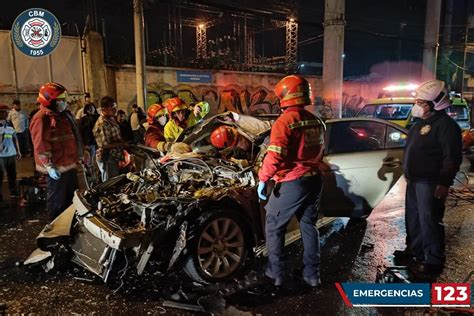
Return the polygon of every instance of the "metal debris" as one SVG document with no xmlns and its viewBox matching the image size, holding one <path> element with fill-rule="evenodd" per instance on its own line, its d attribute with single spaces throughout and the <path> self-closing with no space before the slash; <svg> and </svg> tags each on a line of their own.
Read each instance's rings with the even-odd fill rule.
<svg viewBox="0 0 474 316">
<path fill-rule="evenodd" d="M 183 303 L 172 301 L 171 301 L 168 300 L 163 302 L 163 306 L 166 307 L 170 307 L 180 309 L 188 310 L 192 311 L 203 312 L 205 311 L 203 307 L 199 305 Z"/>
</svg>

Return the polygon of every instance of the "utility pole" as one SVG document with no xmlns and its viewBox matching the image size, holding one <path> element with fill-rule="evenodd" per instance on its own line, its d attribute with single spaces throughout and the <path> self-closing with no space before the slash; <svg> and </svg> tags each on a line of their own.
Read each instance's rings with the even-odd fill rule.
<svg viewBox="0 0 474 316">
<path fill-rule="evenodd" d="M 329 101 L 335 118 L 342 118 L 342 97 L 343 75 L 343 62 L 344 40 L 344 30 L 345 22 L 344 18 L 345 10 L 345 0 L 325 0 L 325 7 L 324 34 L 323 65 L 323 99 Z"/>
<path fill-rule="evenodd" d="M 145 62 L 144 41 L 144 23 L 143 4 L 142 0 L 133 0 L 134 22 L 135 53 L 136 71 L 137 104 L 139 106 L 143 108 L 146 112 L 147 108 L 146 99 L 146 75 L 145 68 L 146 60 Z"/>
<path fill-rule="evenodd" d="M 423 60 L 422 77 L 422 81 L 425 81 L 436 78 L 436 69 L 438 46 L 438 39 L 440 23 L 441 4 L 441 0 L 428 0 L 427 4 L 425 22 L 425 30 L 423 52 Z"/>
<path fill-rule="evenodd" d="M 470 40 L 469 37 L 469 29 L 473 27 L 474 25 L 474 14 L 473 16 L 472 14 L 467 17 L 466 21 L 465 36 L 464 51 L 463 60 L 463 64 L 461 82 L 461 95 L 464 96 L 465 90 L 465 84 L 466 68 L 468 67 L 467 56 L 467 48 Z"/>
</svg>

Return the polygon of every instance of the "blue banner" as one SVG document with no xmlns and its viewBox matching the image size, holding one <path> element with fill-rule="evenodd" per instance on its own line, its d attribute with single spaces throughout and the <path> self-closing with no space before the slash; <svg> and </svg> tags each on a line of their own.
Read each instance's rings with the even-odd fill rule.
<svg viewBox="0 0 474 316">
<path fill-rule="evenodd" d="M 184 82 L 205 83 L 211 83 L 212 81 L 212 76 L 210 72 L 189 71 L 177 71 L 177 82 Z"/>
<path fill-rule="evenodd" d="M 357 306 L 363 305 L 380 306 L 430 306 L 431 300 L 431 286 L 427 283 L 378 283 L 374 284 L 368 283 L 342 283 L 342 287 L 343 291 L 340 293 L 344 300 L 348 300 L 350 305 Z"/>
</svg>

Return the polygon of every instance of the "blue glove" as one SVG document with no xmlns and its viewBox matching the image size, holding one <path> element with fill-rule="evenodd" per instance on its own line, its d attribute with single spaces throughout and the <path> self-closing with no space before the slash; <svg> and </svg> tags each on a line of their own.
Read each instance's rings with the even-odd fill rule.
<svg viewBox="0 0 474 316">
<path fill-rule="evenodd" d="M 58 169 L 57 169 L 53 167 L 47 167 L 48 176 L 54 180 L 58 180 L 60 178 L 61 174 Z"/>
<path fill-rule="evenodd" d="M 266 183 L 262 181 L 260 181 L 258 185 L 257 192 L 260 199 L 264 201 L 267 200 L 267 196 L 265 194 Z"/>
</svg>

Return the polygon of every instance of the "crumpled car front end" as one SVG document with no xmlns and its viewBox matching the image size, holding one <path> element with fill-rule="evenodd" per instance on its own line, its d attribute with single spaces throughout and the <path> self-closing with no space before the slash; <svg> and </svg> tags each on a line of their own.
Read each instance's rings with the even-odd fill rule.
<svg viewBox="0 0 474 316">
<path fill-rule="evenodd" d="M 166 272 L 178 261 L 187 244 L 189 225 L 202 213 L 209 210 L 210 206 L 230 197 L 239 195 L 239 191 L 250 191 L 255 185 L 255 177 L 250 167 L 245 168 L 238 164 L 220 159 L 202 159 L 198 157 L 185 157 L 167 161 L 152 168 L 147 168 L 139 172 L 118 176 L 89 190 L 76 192 L 71 206 L 43 230 L 37 239 L 38 247 L 43 251 L 49 251 L 52 255 L 51 263 L 60 248 L 67 248 L 72 261 L 101 277 L 105 283 L 114 272 L 135 265 L 140 276 L 151 258 L 159 261 L 159 266 Z M 31 256 L 25 263 L 35 260 Z"/>
</svg>

